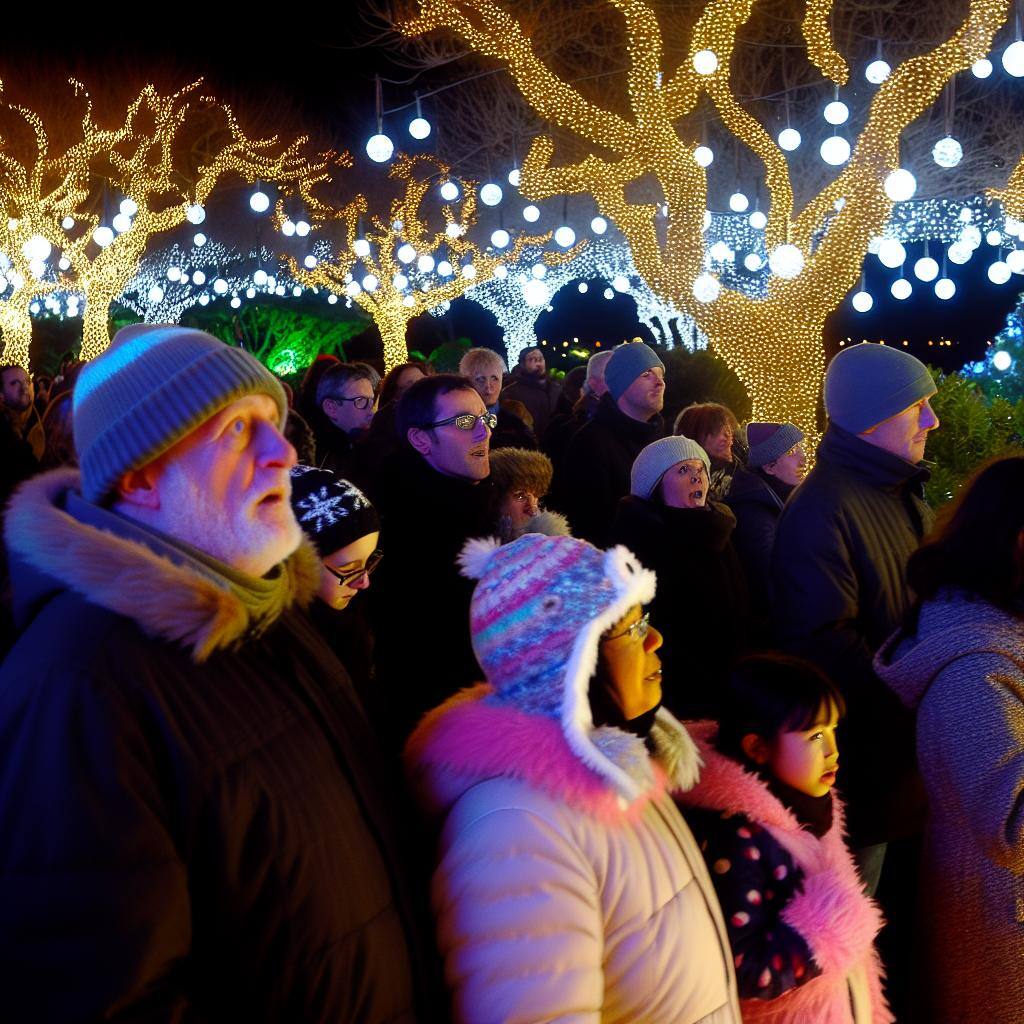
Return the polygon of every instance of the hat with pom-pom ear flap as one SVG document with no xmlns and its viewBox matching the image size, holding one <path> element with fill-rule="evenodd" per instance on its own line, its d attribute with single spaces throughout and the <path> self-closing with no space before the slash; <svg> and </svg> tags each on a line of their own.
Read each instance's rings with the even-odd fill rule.
<svg viewBox="0 0 1024 1024">
<path fill-rule="evenodd" d="M 601 637 L 634 606 L 648 603 L 655 594 L 655 577 L 622 545 L 603 552 L 588 543 L 570 537 L 529 534 L 502 546 L 496 538 L 468 541 L 459 559 L 463 575 L 478 580 L 471 603 L 470 620 L 474 651 L 492 689 L 487 701 L 559 720 L 564 737 L 578 758 L 616 787 L 630 802 L 641 794 L 637 781 L 605 752 L 594 726 L 588 695 L 590 683 L 597 667 Z"/>
</svg>

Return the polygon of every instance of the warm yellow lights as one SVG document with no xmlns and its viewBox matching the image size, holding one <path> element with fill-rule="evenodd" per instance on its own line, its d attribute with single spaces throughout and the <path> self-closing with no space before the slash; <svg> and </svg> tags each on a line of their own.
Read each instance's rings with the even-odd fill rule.
<svg viewBox="0 0 1024 1024">
<path fill-rule="evenodd" d="M 577 164 L 553 167 L 554 141 L 547 135 L 536 138 L 522 169 L 522 190 L 534 201 L 565 193 L 590 193 L 628 239 L 637 268 L 657 295 L 691 314 L 713 348 L 738 374 L 752 398 L 754 419 L 795 422 L 810 436 L 817 434 L 816 413 L 824 371 L 822 335 L 825 320 L 857 282 L 868 243 L 887 223 L 894 205 L 882 186 L 887 175 L 899 167 L 899 135 L 933 103 L 951 77 L 985 55 L 1010 10 L 1009 0 L 972 0 L 960 28 L 946 42 L 899 65 L 879 87 L 852 155 L 837 177 L 799 213 L 794 212 L 793 189 L 786 157 L 771 134 L 733 97 L 728 76 L 738 29 L 748 20 L 755 0 L 713 0 L 693 28 L 688 56 L 672 74 L 662 68 L 663 37 L 652 7 L 640 0 L 607 0 L 625 21 L 630 67 L 627 78 L 629 118 L 599 107 L 554 74 L 539 56 L 518 19 L 492 0 L 420 0 L 420 14 L 402 27 L 407 36 L 444 28 L 458 33 L 473 49 L 506 65 L 526 100 L 544 120 L 601 148 Z M 762 160 L 770 205 L 765 232 L 768 251 L 781 253 L 783 274 L 771 277 L 765 299 L 726 289 L 704 270 L 703 218 L 707 199 L 706 167 L 695 158 L 700 128 L 686 123 L 705 94 L 730 132 Z M 828 80 L 842 84 L 850 72 L 829 36 L 831 0 L 809 0 L 803 27 L 809 57 Z M 668 211 L 667 228 L 659 235 L 658 207 L 627 200 L 628 185 L 646 175 L 658 179 Z M 1017 168 L 1006 196 L 1009 213 L 1024 219 L 1024 169 Z"/>
<path fill-rule="evenodd" d="M 301 154 L 306 138 L 281 146 L 276 138 L 248 139 L 230 108 L 209 98 L 193 96 L 199 81 L 167 96 L 148 85 L 128 107 L 122 126 L 107 130 L 96 124 L 88 95 L 79 83 L 71 82 L 85 106 L 78 139 L 60 154 L 51 156 L 48 135 L 40 116 L 22 107 L 7 104 L 7 112 L 30 126 L 36 143 L 33 158 L 24 160 L 0 149 L 0 203 L 10 219 L 0 247 L 13 264 L 7 278 L 14 287 L 6 302 L 0 302 L 0 324 L 4 337 L 4 360 L 27 365 L 31 327 L 27 310 L 34 299 L 57 290 L 77 291 L 85 296 L 82 359 L 95 357 L 109 345 L 108 310 L 136 273 L 152 236 L 204 218 L 203 207 L 222 176 L 235 173 L 249 182 L 272 182 L 286 192 L 320 179 L 337 155 L 324 152 L 311 162 Z M 210 118 L 201 157 L 191 158 L 192 139 L 182 141 L 183 129 L 200 110 Z M 34 272 L 26 253 L 39 254 L 39 238 L 49 245 L 52 262 L 61 254 L 63 270 L 43 269 L 37 259 Z M 109 226 L 102 222 L 104 201 L 111 193 L 123 195 L 126 201 Z"/>
<path fill-rule="evenodd" d="M 475 285 L 492 277 L 498 265 L 516 264 L 525 248 L 545 246 L 552 234 L 533 236 L 513 234 L 511 244 L 500 250 L 484 249 L 469 238 L 477 219 L 477 191 L 475 183 L 463 180 L 460 197 L 439 207 L 444 224 L 440 231 L 431 227 L 424 202 L 430 189 L 448 178 L 448 168 L 435 158 L 423 155 L 414 157 L 398 154 L 388 176 L 401 183 L 402 193 L 392 202 L 386 216 L 372 215 L 365 236 L 359 237 L 360 218 L 366 214 L 366 200 L 360 196 L 330 218 L 324 205 L 313 203 L 315 223 L 323 224 L 331 219 L 344 225 L 345 239 L 340 255 L 320 259 L 313 268 L 301 267 L 293 257 L 286 257 L 291 273 L 306 287 L 323 287 L 353 299 L 374 319 L 382 338 L 386 370 L 407 360 L 406 330 L 409 322 L 421 314 L 456 298 Z M 576 256 L 579 246 L 565 253 L 545 253 L 544 260 L 551 265 Z M 278 210 L 278 227 L 283 223 L 283 210 Z"/>
</svg>

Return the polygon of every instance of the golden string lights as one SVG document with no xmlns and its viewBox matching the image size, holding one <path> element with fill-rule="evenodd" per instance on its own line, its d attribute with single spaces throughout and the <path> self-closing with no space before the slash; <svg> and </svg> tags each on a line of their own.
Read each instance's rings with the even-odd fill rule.
<svg viewBox="0 0 1024 1024">
<path fill-rule="evenodd" d="M 506 265 L 518 263 L 525 248 L 545 246 L 552 235 L 510 234 L 508 245 L 501 249 L 480 246 L 469 237 L 477 221 L 477 189 L 473 181 L 451 182 L 447 166 L 431 156 L 399 154 L 389 169 L 389 177 L 400 183 L 401 194 L 391 202 L 387 214 L 369 216 L 370 227 L 361 237 L 360 226 L 367 213 L 367 202 L 361 195 L 333 215 L 327 206 L 307 195 L 307 213 L 315 228 L 341 224 L 345 241 L 336 248 L 337 256 L 308 257 L 302 266 L 291 255 L 286 259 L 292 274 L 302 284 L 345 294 L 371 315 L 382 337 L 386 370 L 408 359 L 406 336 L 408 323 L 419 315 L 458 297 L 474 285 L 507 272 Z M 425 203 L 428 193 L 443 184 L 440 226 L 433 222 Z M 541 259 L 550 266 L 571 258 L 580 250 L 578 246 L 565 252 L 545 251 Z M 277 213 L 278 228 L 289 222 L 280 206 Z"/>
<path fill-rule="evenodd" d="M 651 5 L 640 0 L 607 0 L 625 21 L 630 68 L 627 77 L 629 118 L 594 104 L 544 64 L 518 19 L 493 0 L 419 0 L 419 14 L 401 26 L 409 37 L 435 30 L 455 31 L 473 49 L 506 65 L 523 97 L 543 119 L 599 148 L 577 164 L 553 165 L 554 141 L 546 134 L 535 139 L 522 169 L 522 190 L 536 201 L 565 193 L 590 193 L 627 238 L 639 270 L 662 299 L 689 311 L 715 351 L 736 371 L 752 398 L 754 418 L 773 421 L 795 420 L 811 437 L 817 434 L 816 413 L 824 372 L 822 333 L 826 319 L 857 281 L 871 239 L 882 233 L 907 177 L 898 174 L 900 134 L 933 103 L 952 76 L 984 57 L 1010 9 L 1009 0 L 971 0 L 964 20 L 948 40 L 900 65 L 880 84 L 851 157 L 836 178 L 798 213 L 794 211 L 793 187 L 786 155 L 768 130 L 737 101 L 730 87 L 730 66 L 738 30 L 749 19 L 755 0 L 719 0 L 708 4 L 692 32 L 687 60 L 673 71 L 663 68 L 663 35 Z M 706 95 L 727 129 L 763 162 L 769 204 L 764 232 L 772 273 L 764 297 L 726 288 L 705 266 L 706 171 L 695 155 L 700 131 L 686 122 Z M 831 0 L 809 0 L 802 27 L 809 57 L 826 79 L 840 86 L 850 73 L 829 34 Z M 659 232 L 657 205 L 626 198 L 632 183 L 647 174 L 658 180 L 668 221 Z M 1024 169 L 1019 169 L 1007 192 L 1024 195 Z M 1024 216 L 1024 197 L 1006 205 Z"/>
<path fill-rule="evenodd" d="M 19 156 L 5 146 L 0 149 L 0 201 L 8 218 L 6 237 L 0 243 L 15 275 L 7 274 L 12 291 L 0 312 L 0 326 L 4 331 L 4 359 L 27 363 L 30 302 L 53 290 L 72 290 L 85 295 L 82 358 L 93 358 L 109 345 L 109 307 L 135 276 L 151 238 L 189 222 L 199 224 L 205 217 L 204 205 L 220 179 L 232 173 L 249 182 L 274 182 L 284 193 L 303 190 L 326 175 L 328 166 L 345 160 L 331 151 L 304 157 L 305 136 L 283 146 L 277 137 L 250 139 L 242 130 L 232 110 L 211 98 L 195 96 L 198 81 L 172 94 L 163 94 L 149 84 L 128 107 L 121 125 L 107 130 L 94 120 L 92 104 L 82 84 L 71 81 L 85 105 L 76 142 L 54 155 L 41 117 L 26 108 L 8 104 L 4 111 L 30 129 L 33 143 Z M 202 153 L 195 153 L 186 129 L 200 116 L 204 117 Z M 109 226 L 104 221 L 111 193 L 124 196 Z"/>
</svg>

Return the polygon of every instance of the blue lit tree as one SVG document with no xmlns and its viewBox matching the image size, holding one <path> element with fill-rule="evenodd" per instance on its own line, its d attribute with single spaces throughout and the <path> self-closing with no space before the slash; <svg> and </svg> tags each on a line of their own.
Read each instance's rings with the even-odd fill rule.
<svg viewBox="0 0 1024 1024">
<path fill-rule="evenodd" d="M 964 369 L 964 375 L 976 381 L 989 398 L 1002 397 L 1014 403 L 1024 397 L 1024 292 L 1018 295 L 1016 308 L 1007 315 L 1004 327 L 994 338 L 983 359 L 975 363 L 969 363 Z"/>
</svg>

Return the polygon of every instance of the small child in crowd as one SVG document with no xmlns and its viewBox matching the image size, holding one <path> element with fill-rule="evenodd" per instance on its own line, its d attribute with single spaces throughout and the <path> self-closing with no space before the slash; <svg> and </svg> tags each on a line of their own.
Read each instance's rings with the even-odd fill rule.
<svg viewBox="0 0 1024 1024">
<path fill-rule="evenodd" d="M 688 723 L 705 765 L 697 786 L 678 797 L 704 855 L 725 917 L 734 959 L 744 1021 L 770 1021 L 774 1024 L 882 1024 L 893 1020 L 882 993 L 881 965 L 873 944 L 883 922 L 877 907 L 864 891 L 844 839 L 844 809 L 833 790 L 840 760 L 835 733 L 846 708 L 841 694 L 827 677 L 806 661 L 781 655 L 759 654 L 740 659 L 731 675 L 719 722 Z"/>
</svg>

